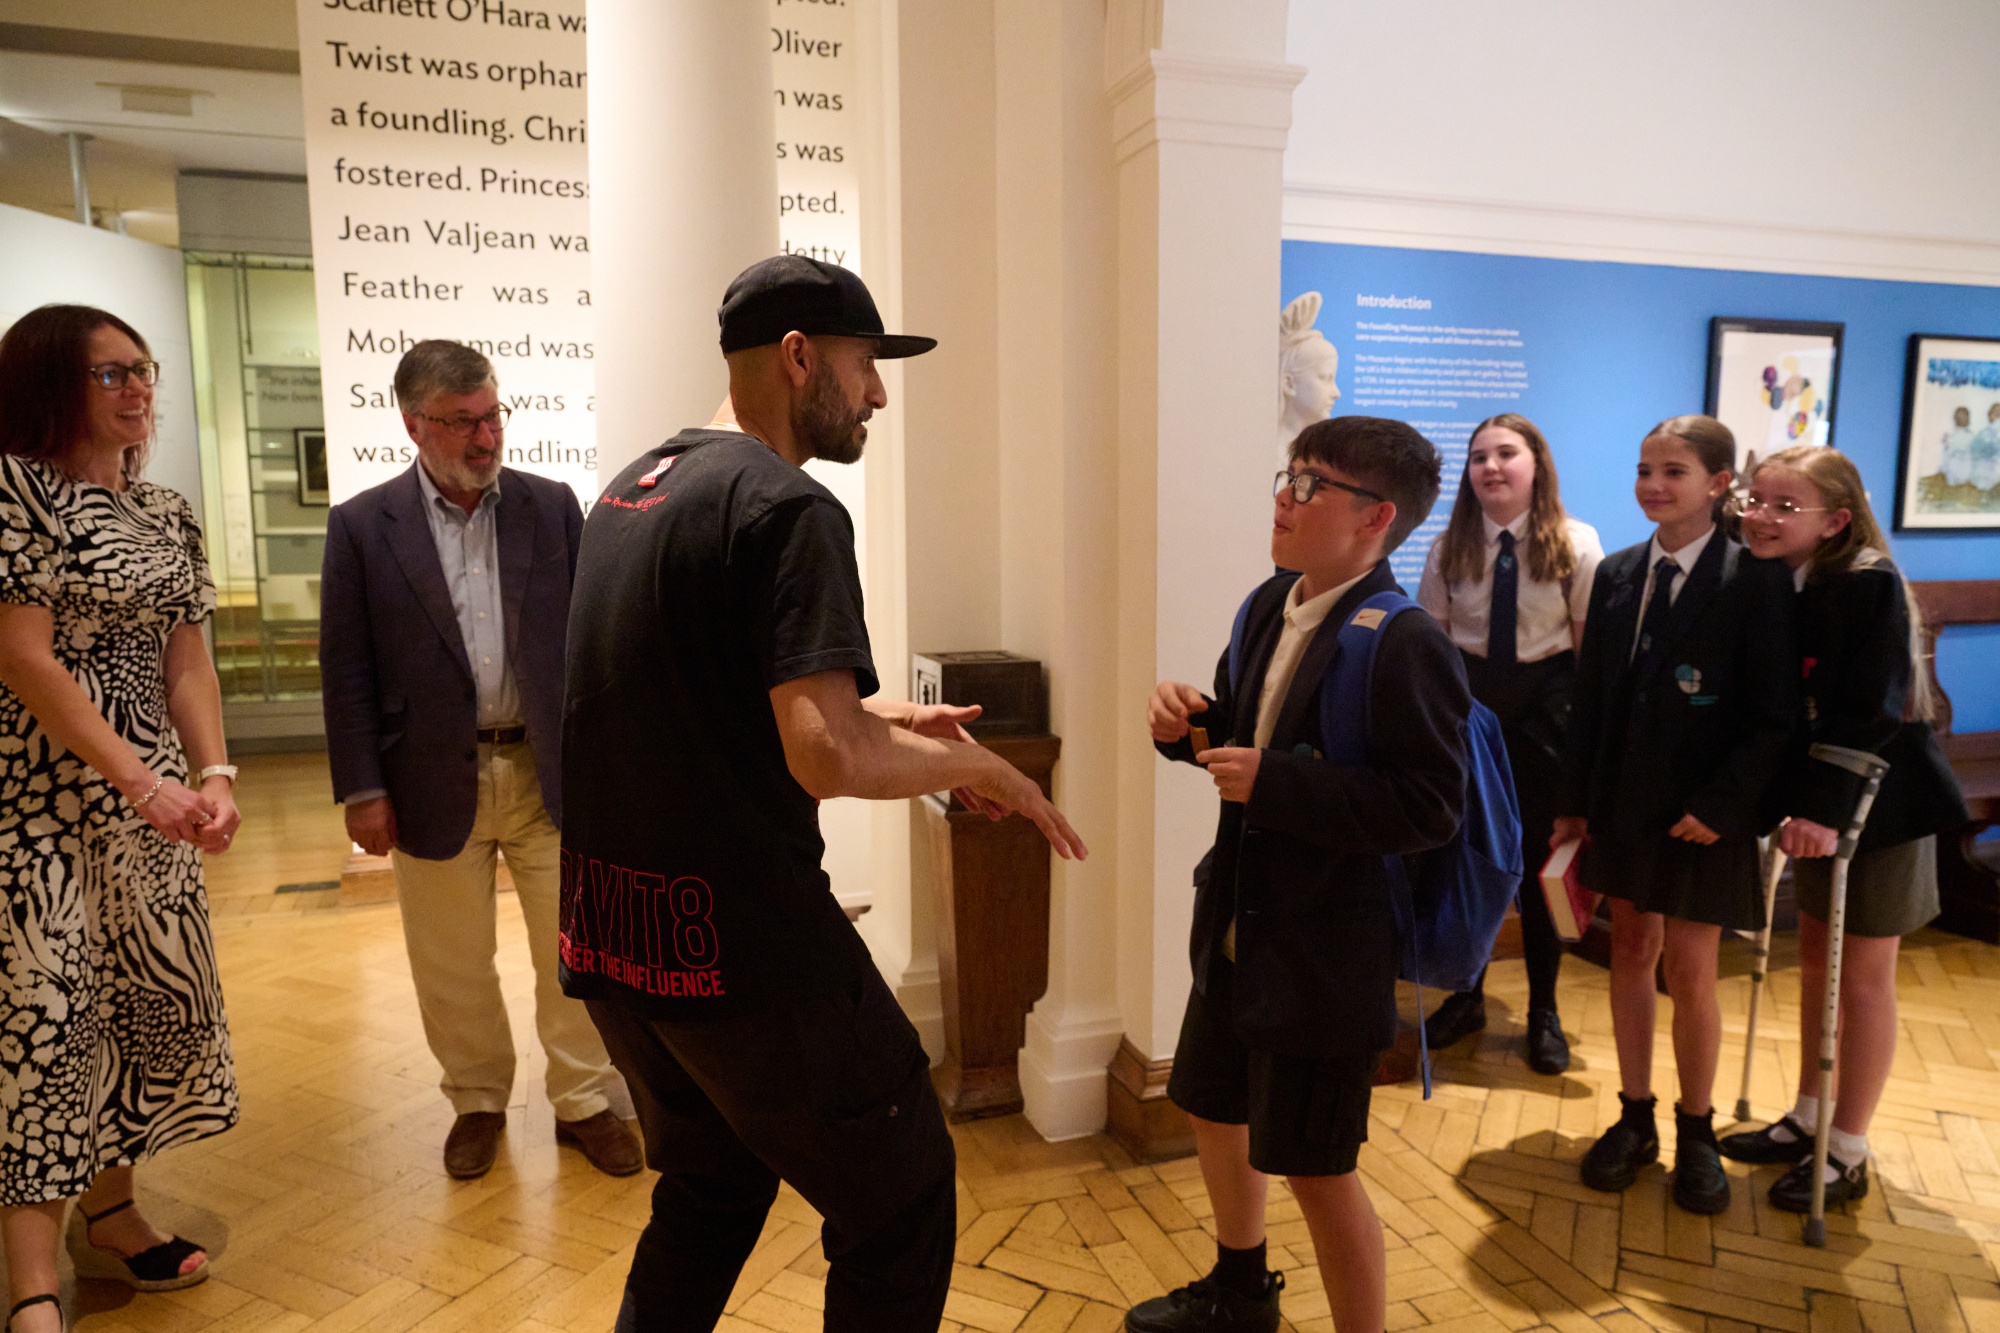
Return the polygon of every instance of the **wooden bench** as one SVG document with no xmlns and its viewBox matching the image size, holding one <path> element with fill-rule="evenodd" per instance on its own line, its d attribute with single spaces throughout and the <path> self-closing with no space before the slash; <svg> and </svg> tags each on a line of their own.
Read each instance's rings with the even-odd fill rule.
<svg viewBox="0 0 2000 1333">
<path fill-rule="evenodd" d="M 1912 582 L 1923 617 L 1923 657 L 1937 701 L 1935 727 L 1973 816 L 1970 825 L 1938 838 L 1938 873 L 1943 912 L 1936 924 L 1943 929 L 1991 943 L 2000 943 L 2000 866 L 1975 854 L 1978 835 L 2000 822 L 2000 730 L 1969 733 L 1954 732 L 1952 706 L 1935 673 L 1935 650 L 1939 632 L 1951 626 L 2000 624 L 2000 579 Z"/>
</svg>

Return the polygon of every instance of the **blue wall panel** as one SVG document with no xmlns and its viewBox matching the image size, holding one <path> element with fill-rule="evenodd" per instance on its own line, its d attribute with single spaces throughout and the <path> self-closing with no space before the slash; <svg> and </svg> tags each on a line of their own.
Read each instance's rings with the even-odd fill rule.
<svg viewBox="0 0 2000 1333">
<path fill-rule="evenodd" d="M 1282 298 L 1318 290 L 1325 300 L 1317 325 L 1340 352 L 1338 415 L 1354 411 L 1418 422 L 1447 456 L 1447 488 L 1435 516 L 1397 556 L 1398 571 L 1412 591 L 1425 546 L 1448 510 L 1466 448 L 1465 427 L 1498 411 L 1517 410 L 1540 424 L 1552 443 L 1569 511 L 1598 528 L 1608 551 L 1644 539 L 1650 531 L 1630 492 L 1639 443 L 1646 429 L 1664 417 L 1703 410 L 1710 318 L 1716 315 L 1842 322 L 1846 327 L 1832 443 L 1856 460 L 1884 526 L 1893 521 L 1907 339 L 1915 332 L 2000 338 L 2000 288 L 1823 277 L 1286 241 L 1283 248 Z M 1940 646 L 1940 673 L 1959 711 L 1958 730 L 2000 729 L 2000 631 L 1951 631 Z M 1914 579 L 2000 578 L 2000 534 L 1891 533 L 1897 560 Z"/>
</svg>

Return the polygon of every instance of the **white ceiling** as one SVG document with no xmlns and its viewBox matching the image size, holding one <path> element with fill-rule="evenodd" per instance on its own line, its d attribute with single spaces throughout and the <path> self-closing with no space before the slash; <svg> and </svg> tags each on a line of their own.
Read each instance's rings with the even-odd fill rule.
<svg viewBox="0 0 2000 1333">
<path fill-rule="evenodd" d="M 0 50 L 0 116 L 49 133 L 85 132 L 101 140 L 162 158 L 175 169 L 208 168 L 304 175 L 305 167 L 302 100 L 299 76 Z M 123 110 L 121 85 L 153 89 L 192 90 L 189 115 Z"/>
</svg>

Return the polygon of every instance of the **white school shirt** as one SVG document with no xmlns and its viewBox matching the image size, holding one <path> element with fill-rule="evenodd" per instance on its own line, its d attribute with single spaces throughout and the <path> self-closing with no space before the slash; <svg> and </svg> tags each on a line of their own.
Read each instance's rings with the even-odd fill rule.
<svg viewBox="0 0 2000 1333">
<path fill-rule="evenodd" d="M 1253 740 L 1257 750 L 1268 746 L 1302 655 L 1336 603 L 1370 571 L 1366 572 L 1306 601 L 1300 601 L 1304 579 L 1295 581 L 1288 592 L 1283 613 L 1283 627 L 1269 663 L 1260 695 Z M 1233 918 L 1226 928 L 1222 949 L 1225 957 L 1235 961 L 1236 924 Z M 1211 738 L 1211 744 L 1228 744 L 1227 739 Z"/>
<path fill-rule="evenodd" d="M 1453 644 L 1472 655 L 1485 657 L 1489 644 L 1494 565 L 1503 531 L 1514 534 L 1520 574 L 1517 586 L 1516 659 L 1523 663 L 1539 661 L 1574 648 L 1571 626 L 1585 621 L 1596 570 L 1605 555 L 1595 528 L 1574 518 L 1564 518 L 1565 530 L 1574 553 L 1575 568 L 1566 593 L 1563 581 L 1536 581 L 1529 572 L 1525 542 L 1530 515 L 1525 511 L 1504 528 L 1481 515 L 1486 544 L 1483 572 L 1478 580 L 1447 585 L 1441 572 L 1443 535 L 1434 540 L 1427 555 L 1417 597 L 1419 604 L 1446 628 Z"/>
<path fill-rule="evenodd" d="M 1673 605 L 1708 544 L 1718 530 L 1712 525 L 1703 536 L 1670 553 L 1662 547 L 1656 532 L 1649 542 L 1647 561 L 1648 575 L 1629 657 L 1635 659 L 1645 620 L 1645 614 L 1654 592 L 1654 569 L 1663 557 L 1673 560 L 1677 568 L 1667 592 L 1669 606 Z"/>
<path fill-rule="evenodd" d="M 1283 613 L 1283 625 L 1266 673 L 1259 699 L 1254 738 L 1255 747 L 1261 749 L 1268 745 L 1303 652 L 1340 598 L 1367 574 L 1360 575 L 1306 601 L 1300 601 L 1304 578 L 1294 582 L 1288 592 Z"/>
</svg>

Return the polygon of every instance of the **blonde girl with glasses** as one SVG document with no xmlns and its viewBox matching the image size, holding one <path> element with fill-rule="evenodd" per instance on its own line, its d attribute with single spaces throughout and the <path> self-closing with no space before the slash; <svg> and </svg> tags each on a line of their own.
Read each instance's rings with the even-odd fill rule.
<svg viewBox="0 0 2000 1333">
<path fill-rule="evenodd" d="M 1891 763 L 1850 866 L 1846 904 L 1834 1114 L 1825 1198 L 1830 1208 L 1867 1194 L 1867 1128 L 1890 1074 L 1898 1022 L 1895 983 L 1900 938 L 1939 914 L 1935 834 L 1966 823 L 1970 815 L 1931 728 L 1932 700 L 1918 650 L 1919 618 L 1907 582 L 1892 561 L 1854 462 L 1829 447 L 1794 447 L 1765 460 L 1754 473 L 1743 517 L 1743 534 L 1753 553 L 1789 567 L 1797 593 L 1804 693 L 1802 725 L 1786 777 L 1775 790 L 1788 817 L 1778 837 L 1791 857 L 1800 910 L 1801 1051 L 1821 1048 L 1832 853 L 1859 794 L 1860 779 L 1805 755 L 1811 743 L 1826 743 L 1875 752 Z M 1810 1204 L 1813 1139 L 1823 1088 L 1816 1063 L 1801 1060 L 1797 1103 L 1766 1129 L 1729 1135 L 1720 1142 L 1723 1155 L 1745 1162 L 1791 1166 L 1769 1189 L 1774 1207 L 1803 1214 Z"/>
</svg>

